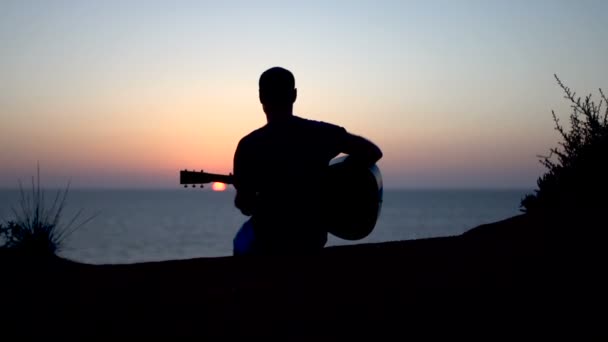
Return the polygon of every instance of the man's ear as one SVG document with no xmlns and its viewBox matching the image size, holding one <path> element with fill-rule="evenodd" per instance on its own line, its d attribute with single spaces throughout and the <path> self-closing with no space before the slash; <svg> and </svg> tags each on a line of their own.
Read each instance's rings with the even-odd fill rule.
<svg viewBox="0 0 608 342">
<path fill-rule="evenodd" d="M 294 88 L 293 95 L 293 101 L 291 102 L 295 102 L 297 98 L 297 88 Z"/>
</svg>

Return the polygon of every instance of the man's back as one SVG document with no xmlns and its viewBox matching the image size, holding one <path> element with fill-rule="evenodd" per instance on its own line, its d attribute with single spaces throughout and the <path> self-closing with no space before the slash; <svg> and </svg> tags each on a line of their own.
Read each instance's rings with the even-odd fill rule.
<svg viewBox="0 0 608 342">
<path fill-rule="evenodd" d="M 328 186 L 325 181 L 326 172 L 329 161 L 342 151 L 346 131 L 341 127 L 326 123 L 309 120 L 294 116 L 290 116 L 284 119 L 271 122 L 242 139 L 235 154 L 235 175 L 239 191 L 243 190 L 256 195 L 252 218 L 257 244 L 265 250 L 272 251 L 286 250 L 291 251 L 319 249 L 326 243 L 327 235 L 323 222 L 321 207 L 323 192 Z"/>
</svg>

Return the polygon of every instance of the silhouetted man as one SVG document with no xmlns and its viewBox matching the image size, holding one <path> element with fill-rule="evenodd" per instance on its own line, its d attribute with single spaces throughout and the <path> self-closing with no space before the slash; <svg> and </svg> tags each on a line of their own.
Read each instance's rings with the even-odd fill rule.
<svg viewBox="0 0 608 342">
<path fill-rule="evenodd" d="M 297 96 L 294 77 L 290 71 L 279 67 L 274 67 L 264 72 L 259 79 L 259 97 L 267 118 L 267 124 L 241 139 L 234 155 L 234 172 L 236 193 L 235 204 L 244 215 L 252 216 L 235 238 L 235 254 L 297 254 L 317 251 L 324 247 L 327 240 L 327 232 L 324 226 L 321 206 L 323 190 L 332 185 L 324 183 L 329 161 L 341 153 L 349 154 L 347 161 L 372 166 L 382 157 L 382 153 L 376 145 L 361 137 L 348 133 L 344 128 L 332 124 L 304 119 L 293 114 L 293 105 Z"/>
</svg>

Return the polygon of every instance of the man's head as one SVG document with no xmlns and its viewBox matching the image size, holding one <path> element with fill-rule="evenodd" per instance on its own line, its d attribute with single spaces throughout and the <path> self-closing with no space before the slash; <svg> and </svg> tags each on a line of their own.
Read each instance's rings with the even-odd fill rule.
<svg viewBox="0 0 608 342">
<path fill-rule="evenodd" d="M 281 67 L 274 67 L 267 70 L 260 76 L 259 83 L 259 98 L 267 115 L 275 115 L 292 114 L 293 104 L 295 102 L 297 95 L 297 90 L 295 87 L 295 78 L 291 72 Z"/>
</svg>

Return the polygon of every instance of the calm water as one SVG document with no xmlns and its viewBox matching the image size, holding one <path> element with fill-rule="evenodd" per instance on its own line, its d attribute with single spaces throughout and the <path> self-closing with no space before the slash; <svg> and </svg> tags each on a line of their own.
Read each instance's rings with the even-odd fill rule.
<svg viewBox="0 0 608 342">
<path fill-rule="evenodd" d="M 83 218 L 98 213 L 94 220 L 81 227 L 66 239 L 65 248 L 61 253 L 64 257 L 87 263 L 126 263 L 188 258 L 232 255 L 232 239 L 245 218 L 233 205 L 234 191 L 218 192 L 179 189 L 181 190 L 70 190 L 63 220 L 66 224 L 80 208 L 84 210 Z M 478 225 L 503 219 L 519 213 L 519 203 L 527 190 L 505 190 L 501 191 L 479 190 L 468 191 L 464 190 L 385 190 L 381 216 L 375 229 L 366 239 L 355 242 L 344 241 L 330 236 L 329 245 L 368 242 L 375 242 L 456 235 Z M 11 208 L 17 207 L 20 196 L 17 190 L 0 190 L 0 219 L 6 220 L 12 217 Z M 50 199 L 55 192 L 50 190 L 45 192 Z"/>
</svg>

